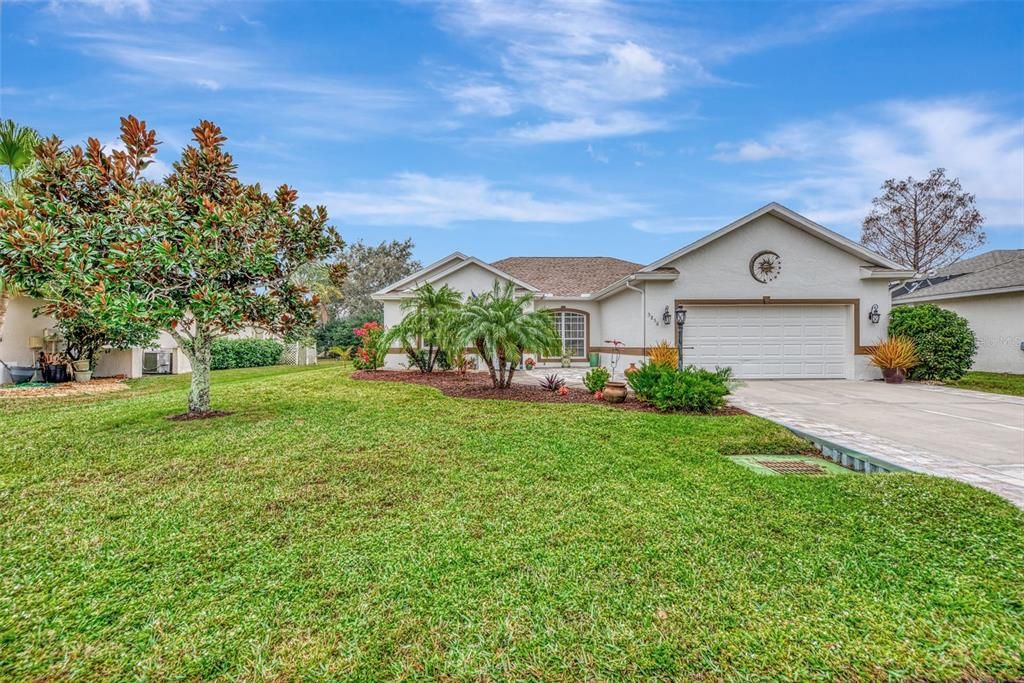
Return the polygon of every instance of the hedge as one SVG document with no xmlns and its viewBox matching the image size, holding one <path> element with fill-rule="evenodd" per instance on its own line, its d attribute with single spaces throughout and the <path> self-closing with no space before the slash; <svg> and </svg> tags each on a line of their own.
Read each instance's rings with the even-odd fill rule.
<svg viewBox="0 0 1024 683">
<path fill-rule="evenodd" d="M 899 306 L 891 309 L 888 332 L 890 336 L 909 337 L 913 342 L 920 361 L 919 365 L 911 369 L 909 375 L 914 380 L 958 380 L 970 369 L 977 347 L 976 338 L 966 319 L 956 313 L 931 304 L 909 306 Z"/>
<path fill-rule="evenodd" d="M 225 369 L 268 366 L 278 364 L 284 348 L 282 344 L 273 340 L 249 339 L 217 339 L 212 346 L 212 369 Z"/>
</svg>

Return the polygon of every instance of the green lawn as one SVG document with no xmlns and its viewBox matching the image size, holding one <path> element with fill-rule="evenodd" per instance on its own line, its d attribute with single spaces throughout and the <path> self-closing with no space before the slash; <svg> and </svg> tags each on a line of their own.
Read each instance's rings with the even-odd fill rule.
<svg viewBox="0 0 1024 683">
<path fill-rule="evenodd" d="M 1018 374 L 986 372 L 970 372 L 958 381 L 946 383 L 950 386 L 980 391 L 1018 396 L 1024 396 L 1024 375 Z"/>
<path fill-rule="evenodd" d="M 423 386 L 353 381 L 340 365 L 214 372 L 214 407 L 236 411 L 230 418 L 172 423 L 162 417 L 184 409 L 187 377 L 142 380 L 125 392 L 88 398 L 0 403 L 0 678 L 10 680 L 381 680 L 581 680 L 664 679 L 817 680 L 1008 678 L 1024 675 L 1024 514 L 994 495 L 954 482 L 917 475 L 790 477 L 759 475 L 720 453 L 794 453 L 804 446 L 781 429 L 758 418 L 667 416 L 592 406 L 457 400 Z"/>
</svg>

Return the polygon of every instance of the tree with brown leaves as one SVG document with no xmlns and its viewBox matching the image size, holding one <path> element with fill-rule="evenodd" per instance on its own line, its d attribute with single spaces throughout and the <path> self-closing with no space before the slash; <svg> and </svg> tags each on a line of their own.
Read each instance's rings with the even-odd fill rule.
<svg viewBox="0 0 1024 683">
<path fill-rule="evenodd" d="M 331 257 L 344 246 L 322 207 L 297 206 L 297 192 L 283 184 L 271 198 L 257 186 L 239 182 L 233 158 L 223 150 L 226 137 L 214 123 L 202 121 L 192 130 L 196 146 L 187 146 L 168 177 L 158 184 L 141 177 L 157 151 L 156 133 L 132 116 L 121 119 L 121 139 L 125 149 L 107 153 L 96 139 L 90 139 L 84 152 L 80 146 L 66 147 L 54 136 L 36 147 L 39 172 L 23 182 L 25 194 L 17 200 L 0 200 L 0 271 L 27 293 L 47 300 L 49 307 L 73 316 L 75 310 L 113 330 L 130 324 L 168 330 L 193 366 L 188 404 L 189 414 L 209 413 L 211 346 L 215 338 L 252 326 L 285 336 L 313 327 L 317 299 L 291 277 L 303 264 Z"/>
<path fill-rule="evenodd" d="M 922 272 L 954 262 L 964 254 L 985 243 L 986 237 L 981 227 L 985 219 L 976 208 L 974 195 L 963 191 L 958 178 L 947 179 L 943 167 L 932 171 L 926 179 L 918 181 L 911 177 L 904 180 L 888 179 L 882 185 L 882 194 L 873 200 L 871 213 L 863 221 L 862 244 L 897 262 Z"/>
</svg>

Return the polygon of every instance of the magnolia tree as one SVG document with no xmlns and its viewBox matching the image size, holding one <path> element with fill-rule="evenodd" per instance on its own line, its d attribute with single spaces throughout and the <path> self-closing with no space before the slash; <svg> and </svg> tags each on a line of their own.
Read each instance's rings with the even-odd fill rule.
<svg viewBox="0 0 1024 683">
<path fill-rule="evenodd" d="M 145 180 L 141 174 L 153 161 L 157 145 L 155 132 L 133 116 L 121 119 L 121 140 L 125 149 L 107 153 L 96 139 L 89 139 L 86 149 L 65 146 L 54 136 L 35 148 L 39 171 L 23 182 L 24 194 L 15 200 L 0 200 L 0 272 L 29 295 L 40 296 L 71 315 L 76 309 L 105 329 L 148 327 L 151 332 L 166 328 L 194 367 L 187 406 L 190 414 L 210 413 L 210 379 L 211 345 L 216 338 L 252 326 L 287 336 L 314 325 L 317 299 L 292 275 L 306 263 L 330 258 L 344 246 L 322 207 L 297 206 L 297 192 L 283 184 L 271 198 L 257 186 L 239 182 L 233 158 L 222 149 L 226 138 L 215 124 L 205 120 L 193 129 L 195 145 L 186 148 L 166 179 L 158 183 Z"/>
</svg>

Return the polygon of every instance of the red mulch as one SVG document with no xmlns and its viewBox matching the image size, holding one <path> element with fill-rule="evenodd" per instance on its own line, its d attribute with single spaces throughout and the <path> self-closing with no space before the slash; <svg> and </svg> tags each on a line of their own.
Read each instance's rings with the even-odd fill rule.
<svg viewBox="0 0 1024 683">
<path fill-rule="evenodd" d="M 210 419 L 228 416 L 234 414 L 231 412 L 210 410 L 212 411 L 200 412 L 190 412 L 168 416 L 165 419 L 172 421 L 188 421 Z"/>
<path fill-rule="evenodd" d="M 357 371 L 351 376 L 358 380 L 405 382 L 432 386 L 448 396 L 475 399 L 493 399 L 562 404 L 590 404 L 635 411 L 658 412 L 653 406 L 639 401 L 630 395 L 623 403 L 615 404 L 596 399 L 591 393 L 583 389 L 569 387 L 567 395 L 561 395 L 527 384 L 513 384 L 509 389 L 495 389 L 492 385 L 489 375 L 485 373 L 468 373 L 464 375 L 453 372 L 422 373 L 418 371 L 403 371 L 379 370 L 375 371 Z M 727 405 L 709 415 L 715 416 L 745 415 L 747 411 Z M 675 414 L 704 414 L 679 411 Z"/>
</svg>

